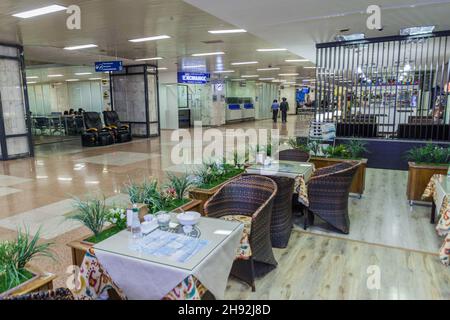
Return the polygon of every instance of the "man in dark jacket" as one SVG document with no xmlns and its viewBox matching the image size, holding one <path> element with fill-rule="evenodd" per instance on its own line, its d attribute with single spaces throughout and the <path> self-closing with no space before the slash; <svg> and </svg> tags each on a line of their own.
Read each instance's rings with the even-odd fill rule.
<svg viewBox="0 0 450 320">
<path fill-rule="evenodd" d="M 282 122 L 285 123 L 287 122 L 287 113 L 289 109 L 289 105 L 286 98 L 282 98 L 282 101 L 280 105 L 280 109 L 282 113 Z"/>
</svg>

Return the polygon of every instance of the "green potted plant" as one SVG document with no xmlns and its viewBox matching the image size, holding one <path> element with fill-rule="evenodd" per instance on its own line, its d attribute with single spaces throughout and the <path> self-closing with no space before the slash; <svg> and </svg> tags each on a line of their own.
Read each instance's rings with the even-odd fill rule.
<svg viewBox="0 0 450 320">
<path fill-rule="evenodd" d="M 52 244 L 48 242 L 44 243 L 39 243 L 40 233 L 39 229 L 32 238 L 27 228 L 24 233 L 18 229 L 15 241 L 5 241 L 0 243 L 0 298 L 12 295 L 29 293 L 33 291 L 45 290 L 51 288 L 55 276 L 50 274 L 41 274 L 30 267 L 30 262 L 37 257 L 44 257 L 54 259 L 54 255 L 50 248 Z"/>
<path fill-rule="evenodd" d="M 95 244 L 105 240 L 127 228 L 126 214 L 126 210 L 122 208 L 118 208 L 114 206 L 110 207 L 107 206 L 104 199 L 90 199 L 83 201 L 77 198 L 76 197 L 75 208 L 76 210 L 74 214 L 68 216 L 68 219 L 80 222 L 91 231 L 91 235 L 80 240 L 74 241 L 68 244 L 72 252 L 72 260 L 74 265 L 80 266 L 83 260 L 87 250 Z"/>
<path fill-rule="evenodd" d="M 422 201 L 422 195 L 430 180 L 433 175 L 438 174 L 446 175 L 450 164 L 450 148 L 441 147 L 430 143 L 425 146 L 412 148 L 406 152 L 405 157 L 408 162 L 409 169 L 408 172 L 407 197 L 411 204 L 415 201 Z"/>
<path fill-rule="evenodd" d="M 237 166 L 223 162 L 221 164 L 213 163 L 206 163 L 194 173 L 196 182 L 194 187 L 189 192 L 190 198 L 202 201 L 201 202 L 201 213 L 203 213 L 203 206 L 209 198 L 215 194 L 221 186 L 230 180 L 235 178 L 240 175 L 245 171 L 244 166 L 239 165 Z"/>
<path fill-rule="evenodd" d="M 361 197 L 365 189 L 365 180 L 367 165 L 367 159 L 363 158 L 363 154 L 368 153 L 366 146 L 367 143 L 363 141 L 354 139 L 349 141 L 344 144 L 339 144 L 335 146 L 320 147 L 320 142 L 316 141 L 312 141 L 309 143 L 309 147 L 313 156 L 310 161 L 315 164 L 316 169 L 333 165 L 342 162 L 356 160 L 360 161 L 361 163 L 354 177 L 350 192 L 357 194 Z"/>
</svg>

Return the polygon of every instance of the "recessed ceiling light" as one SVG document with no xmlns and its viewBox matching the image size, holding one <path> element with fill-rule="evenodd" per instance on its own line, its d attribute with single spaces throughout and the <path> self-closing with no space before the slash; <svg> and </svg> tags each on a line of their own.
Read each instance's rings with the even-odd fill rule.
<svg viewBox="0 0 450 320">
<path fill-rule="evenodd" d="M 65 75 L 59 74 L 51 74 L 46 77 L 52 78 L 57 77 L 62 77 Z"/>
<path fill-rule="evenodd" d="M 222 34 L 239 33 L 243 33 L 247 32 L 246 30 L 242 29 L 230 29 L 228 30 L 212 30 L 208 31 L 209 33 L 214 34 Z"/>
<path fill-rule="evenodd" d="M 75 73 L 75 75 L 79 76 L 86 75 L 90 75 L 93 73 L 89 72 L 82 72 L 78 73 Z"/>
<path fill-rule="evenodd" d="M 36 76 L 27 76 L 26 79 L 37 79 L 40 77 Z"/>
<path fill-rule="evenodd" d="M 89 78 L 89 80 L 94 81 L 98 80 L 102 80 L 102 78 Z"/>
<path fill-rule="evenodd" d="M 210 52 L 208 53 L 199 53 L 193 54 L 191 55 L 195 57 L 204 56 L 208 56 L 219 55 L 223 55 L 226 53 L 222 52 Z"/>
<path fill-rule="evenodd" d="M 214 73 L 218 74 L 227 73 L 233 73 L 236 71 L 232 70 L 217 70 L 212 73 Z"/>
<path fill-rule="evenodd" d="M 156 69 L 161 70 L 168 70 L 168 68 L 164 67 L 159 67 Z"/>
<path fill-rule="evenodd" d="M 400 35 L 404 36 L 411 35 L 415 35 L 428 34 L 433 32 L 435 28 L 435 26 L 417 26 L 419 27 L 414 27 L 404 28 L 400 30 Z"/>
<path fill-rule="evenodd" d="M 260 63 L 257 61 L 248 61 L 244 62 L 236 62 L 230 64 L 232 65 L 245 65 L 256 64 Z"/>
<path fill-rule="evenodd" d="M 151 58 L 145 58 L 135 59 L 135 61 L 148 61 L 157 60 L 161 60 L 164 58 L 160 57 L 153 57 Z"/>
<path fill-rule="evenodd" d="M 285 48 L 267 48 L 263 49 L 257 49 L 258 52 L 272 52 L 283 51 L 287 51 L 287 49 Z"/>
<path fill-rule="evenodd" d="M 310 60 L 306 59 L 289 59 L 285 60 L 285 62 L 307 62 Z"/>
<path fill-rule="evenodd" d="M 31 82 L 27 82 L 27 84 L 35 84 L 38 82 L 34 81 L 29 81 Z"/>
<path fill-rule="evenodd" d="M 25 18 L 24 19 L 47 14 L 60 11 L 67 10 L 67 8 L 63 6 L 57 5 L 50 5 L 52 6 L 48 6 L 36 9 L 23 12 L 15 14 L 13 14 L 14 17 L 23 18 Z"/>
<path fill-rule="evenodd" d="M 260 81 L 269 81 L 274 80 L 274 78 L 259 78 Z"/>
<path fill-rule="evenodd" d="M 259 71 L 269 71 L 276 70 L 280 70 L 280 68 L 260 68 L 256 70 Z"/>
<path fill-rule="evenodd" d="M 97 45 L 93 44 L 85 44 L 87 45 L 72 46 L 63 48 L 66 50 L 77 50 L 91 48 L 98 47 Z"/>
<path fill-rule="evenodd" d="M 80 81 L 79 79 L 68 79 L 65 81 L 69 82 L 73 82 Z"/>
<path fill-rule="evenodd" d="M 170 36 L 166 35 L 158 35 L 160 36 L 155 36 L 142 38 L 132 39 L 128 41 L 131 42 L 136 43 L 141 42 L 152 41 L 166 39 L 172 38 Z"/>
<path fill-rule="evenodd" d="M 255 78 L 259 77 L 259 75 L 241 75 L 242 78 Z"/>
<path fill-rule="evenodd" d="M 279 74 L 279 76 L 297 76 L 300 74 L 296 73 L 283 73 Z"/>
</svg>

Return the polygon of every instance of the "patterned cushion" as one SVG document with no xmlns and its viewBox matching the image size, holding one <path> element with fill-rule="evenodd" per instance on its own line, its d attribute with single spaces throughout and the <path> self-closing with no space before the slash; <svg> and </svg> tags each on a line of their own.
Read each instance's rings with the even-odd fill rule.
<svg viewBox="0 0 450 320">
<path fill-rule="evenodd" d="M 238 259 L 248 260 L 252 256 L 252 252 L 251 247 L 249 241 L 250 234 L 251 232 L 252 218 L 248 216 L 240 215 L 227 215 L 220 218 L 227 221 L 234 221 L 239 222 L 244 224 L 244 231 L 241 239 L 240 246 L 238 249 L 236 257 Z"/>
</svg>

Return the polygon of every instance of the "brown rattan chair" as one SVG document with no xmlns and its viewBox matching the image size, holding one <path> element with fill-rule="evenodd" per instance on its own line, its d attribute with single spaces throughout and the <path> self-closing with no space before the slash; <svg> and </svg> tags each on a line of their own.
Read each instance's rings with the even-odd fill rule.
<svg viewBox="0 0 450 320">
<path fill-rule="evenodd" d="M 277 193 L 277 184 L 271 179 L 266 177 L 255 175 L 246 175 L 235 179 L 225 185 L 211 198 L 207 202 L 204 207 L 204 212 L 208 217 L 219 218 L 238 215 L 247 217 L 251 217 L 251 230 L 249 236 L 249 243 L 251 248 L 252 254 L 248 259 L 236 259 L 231 270 L 231 274 L 237 278 L 244 281 L 250 285 L 255 292 L 255 277 L 264 275 L 276 267 L 277 263 L 273 254 L 270 233 L 270 225 L 274 199 Z"/>
<path fill-rule="evenodd" d="M 72 293 L 69 289 L 65 288 L 58 288 L 58 289 L 47 291 L 36 292 L 18 296 L 9 296 L 4 298 L 4 300 L 13 300 L 26 301 L 49 300 L 74 300 L 74 297 Z"/>
<path fill-rule="evenodd" d="M 307 152 L 296 149 L 288 149 L 286 150 L 280 151 L 278 154 L 279 160 L 289 161 L 308 162 L 309 162 L 310 158 L 310 154 Z"/>
<path fill-rule="evenodd" d="M 345 234 L 349 234 L 350 222 L 348 214 L 348 200 L 350 188 L 355 174 L 361 162 L 355 161 L 347 161 L 332 166 L 321 168 L 315 171 L 308 183 L 308 193 L 309 203 L 308 214 L 305 214 L 305 229 L 314 222 L 314 215 L 316 215 L 336 229 Z"/>
</svg>

